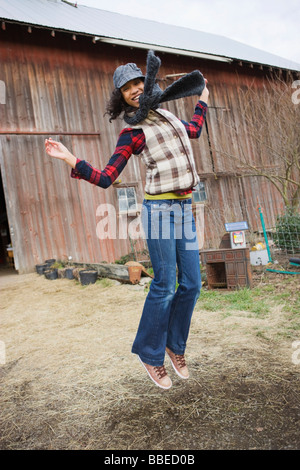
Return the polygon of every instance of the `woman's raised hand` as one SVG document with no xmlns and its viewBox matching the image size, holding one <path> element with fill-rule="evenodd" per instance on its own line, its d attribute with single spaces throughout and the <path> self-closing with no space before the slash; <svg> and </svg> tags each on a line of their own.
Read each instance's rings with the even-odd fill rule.
<svg viewBox="0 0 300 470">
<path fill-rule="evenodd" d="M 47 154 L 52 157 L 66 161 L 69 165 L 75 168 L 76 162 L 77 160 L 75 156 L 71 154 L 71 152 L 60 142 L 55 141 L 50 138 L 45 140 L 45 149 Z"/>
<path fill-rule="evenodd" d="M 71 152 L 67 151 L 69 150 L 61 143 L 53 140 L 50 138 L 45 140 L 45 146 L 46 152 L 49 156 L 60 159 L 65 159 L 66 155 Z"/>
<path fill-rule="evenodd" d="M 208 80 L 206 78 L 205 80 L 205 87 L 199 99 L 202 101 L 204 101 L 206 104 L 208 101 L 209 95 L 209 91 L 207 87 Z"/>
</svg>

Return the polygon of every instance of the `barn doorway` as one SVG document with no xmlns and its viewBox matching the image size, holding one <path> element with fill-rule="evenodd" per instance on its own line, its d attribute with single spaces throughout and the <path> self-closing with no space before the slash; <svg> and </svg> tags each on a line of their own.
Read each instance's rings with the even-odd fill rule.
<svg viewBox="0 0 300 470">
<path fill-rule="evenodd" d="M 6 205 L 4 191 L 3 183 L 2 179 L 1 168 L 0 169 L 0 269 L 9 268 L 14 269 L 13 248 L 12 250 L 8 219 Z"/>
</svg>

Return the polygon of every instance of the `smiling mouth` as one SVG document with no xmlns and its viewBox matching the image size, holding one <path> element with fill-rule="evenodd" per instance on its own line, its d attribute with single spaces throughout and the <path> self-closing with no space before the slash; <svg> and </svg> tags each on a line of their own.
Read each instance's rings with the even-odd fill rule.
<svg viewBox="0 0 300 470">
<path fill-rule="evenodd" d="M 138 102 L 141 95 L 141 94 L 137 96 L 132 99 L 132 101 Z"/>
</svg>

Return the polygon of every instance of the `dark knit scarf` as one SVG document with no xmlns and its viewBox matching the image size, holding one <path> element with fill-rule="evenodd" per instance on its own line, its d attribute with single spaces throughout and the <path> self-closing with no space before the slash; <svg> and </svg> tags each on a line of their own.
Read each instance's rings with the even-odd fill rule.
<svg viewBox="0 0 300 470">
<path fill-rule="evenodd" d="M 147 55 L 147 67 L 144 85 L 144 91 L 139 100 L 139 108 L 134 114 L 126 112 L 123 117 L 126 123 L 132 125 L 136 125 L 145 119 L 151 109 L 157 109 L 161 103 L 172 100 L 195 95 L 200 95 L 205 87 L 205 81 L 202 74 L 197 70 L 194 71 L 180 78 L 170 85 L 163 91 L 155 81 L 157 73 L 161 64 L 160 58 L 156 56 L 152 50 L 150 50 Z"/>
</svg>

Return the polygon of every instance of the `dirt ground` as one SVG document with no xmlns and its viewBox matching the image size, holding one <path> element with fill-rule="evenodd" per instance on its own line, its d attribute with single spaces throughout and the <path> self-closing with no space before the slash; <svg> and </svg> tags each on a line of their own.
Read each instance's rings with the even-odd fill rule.
<svg viewBox="0 0 300 470">
<path fill-rule="evenodd" d="M 293 349 L 292 344 L 298 337 L 285 334 L 287 317 L 281 305 L 272 305 L 269 313 L 260 316 L 244 311 L 233 311 L 229 314 L 201 309 L 201 297 L 197 304 L 193 318 L 186 357 L 192 375 L 186 382 L 173 374 L 170 364 L 165 362 L 173 381 L 173 387 L 167 391 L 159 389 L 149 380 L 135 355 L 131 354 L 131 345 L 135 335 L 146 294 L 142 287 L 105 281 L 85 287 L 73 280 L 61 279 L 50 281 L 34 273 L 0 277 L 0 344 L 5 347 L 5 359 L 0 366 L 0 449 L 136 450 L 273 449 L 300 449 L 300 443 L 300 363 L 292 360 Z M 293 296 L 299 287 L 299 278 L 289 285 Z M 281 283 L 276 275 L 267 282 Z M 256 286 L 262 281 L 261 275 L 256 275 Z"/>
</svg>

